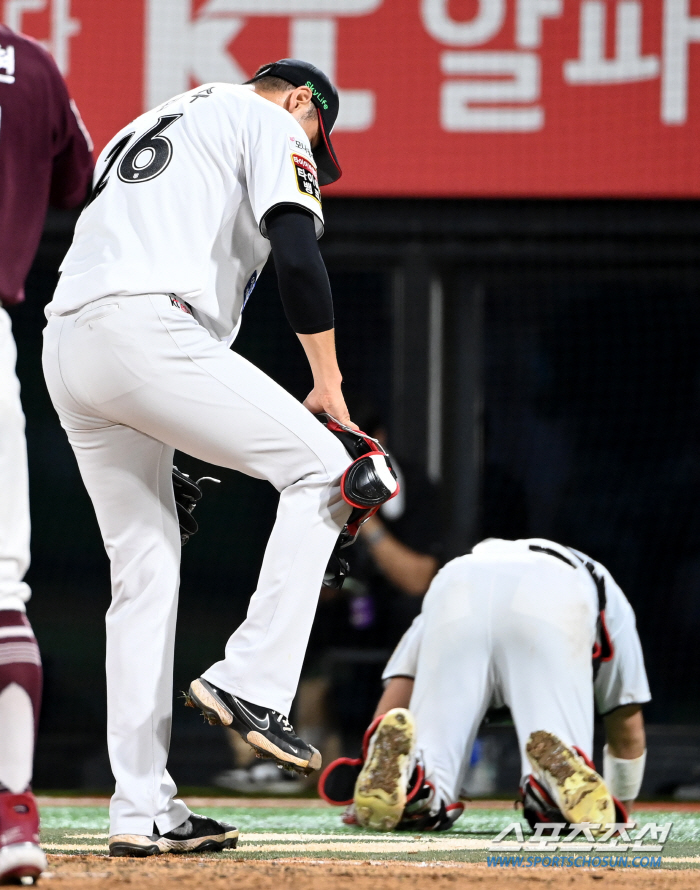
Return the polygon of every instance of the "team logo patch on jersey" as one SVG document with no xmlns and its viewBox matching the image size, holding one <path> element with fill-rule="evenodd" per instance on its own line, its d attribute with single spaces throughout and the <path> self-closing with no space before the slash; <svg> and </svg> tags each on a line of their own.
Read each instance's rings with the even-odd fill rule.
<svg viewBox="0 0 700 890">
<path fill-rule="evenodd" d="M 192 315 L 191 310 L 188 305 L 178 298 L 173 295 L 170 295 L 170 301 L 172 307 L 180 309 L 188 314 Z"/>
<path fill-rule="evenodd" d="M 301 193 L 309 196 L 321 203 L 321 195 L 315 167 L 308 159 L 297 153 L 292 153 L 291 157 L 295 168 L 298 188 Z"/>
</svg>

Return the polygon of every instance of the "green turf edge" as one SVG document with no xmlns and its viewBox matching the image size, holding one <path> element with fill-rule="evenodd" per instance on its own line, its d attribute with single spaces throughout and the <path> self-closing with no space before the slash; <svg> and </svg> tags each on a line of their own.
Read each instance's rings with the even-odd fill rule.
<svg viewBox="0 0 700 890">
<path fill-rule="evenodd" d="M 244 835 L 254 835 L 259 832 L 332 834 L 341 836 L 343 841 L 368 837 L 378 839 L 376 834 L 341 824 L 338 810 L 317 810 L 291 808 L 241 808 L 221 807 L 201 808 L 204 814 L 217 818 L 234 819 Z M 293 858 L 374 861 L 437 862 L 484 862 L 490 854 L 484 850 L 433 851 L 421 849 L 399 853 L 336 851 L 291 852 L 277 851 L 258 851 L 249 848 L 212 855 L 229 859 L 272 861 Z M 69 842 L 66 834 L 83 833 L 106 833 L 108 829 L 108 807 L 47 807 L 42 810 L 42 841 L 48 844 Z M 700 813 L 656 812 L 643 815 L 640 821 L 673 822 L 679 838 L 668 841 L 662 854 L 662 866 L 666 869 L 700 868 L 700 863 L 665 863 L 666 858 L 700 856 Z M 438 838 L 490 838 L 511 821 L 517 821 L 517 813 L 500 810 L 470 811 L 453 830 Z M 81 846 L 58 854 L 85 854 L 90 842 L 83 840 Z M 410 835 L 398 833 L 383 836 L 382 840 L 410 840 Z M 95 853 L 106 858 L 106 852 Z M 106 839 L 102 838 L 97 843 L 104 844 Z"/>
</svg>

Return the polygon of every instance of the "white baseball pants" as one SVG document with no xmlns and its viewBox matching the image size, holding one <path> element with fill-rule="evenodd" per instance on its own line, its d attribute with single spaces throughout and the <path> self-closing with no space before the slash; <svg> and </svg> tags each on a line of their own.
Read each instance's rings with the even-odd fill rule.
<svg viewBox="0 0 700 890">
<path fill-rule="evenodd" d="M 419 651 L 415 685 L 410 705 L 417 727 L 417 752 L 440 798 L 451 804 L 459 799 L 474 743 L 482 718 L 494 697 L 510 707 L 520 746 L 523 776 L 531 772 L 524 748 L 531 732 L 545 729 L 592 757 L 594 703 L 591 654 L 594 643 L 597 612 L 596 594 L 589 579 L 552 556 L 528 553 L 519 556 L 495 543 L 486 548 L 492 555 L 473 555 L 453 561 L 438 575 L 425 598 L 423 608 L 424 628 Z"/>
<path fill-rule="evenodd" d="M 173 798 L 176 788 L 166 769 L 172 710 L 172 673 L 180 557 L 180 538 L 171 479 L 174 450 L 269 481 L 280 491 L 279 507 L 247 618 L 229 639 L 224 657 L 203 675 L 214 684 L 253 703 L 288 714 L 295 693 L 327 560 L 351 509 L 340 496 L 339 479 L 350 461 L 341 443 L 294 398 L 253 365 L 215 339 L 165 294 L 101 298 L 66 316 L 51 316 L 45 330 L 44 367 L 49 392 L 75 453 L 83 480 L 92 500 L 111 565 L 112 603 L 107 614 L 108 747 L 116 786 L 110 809 L 111 833 L 152 834 L 153 822 L 163 834 L 187 819 L 187 806 Z"/>
<path fill-rule="evenodd" d="M 25 612 L 25 603 L 30 597 L 30 589 L 23 579 L 30 563 L 30 522 L 27 453 L 25 434 L 25 419 L 20 400 L 20 385 L 16 375 L 16 348 L 12 333 L 10 317 L 4 309 L 0 306 L 0 483 L 2 487 L 4 507 L 0 511 L 0 610 L 14 610 Z"/>
</svg>

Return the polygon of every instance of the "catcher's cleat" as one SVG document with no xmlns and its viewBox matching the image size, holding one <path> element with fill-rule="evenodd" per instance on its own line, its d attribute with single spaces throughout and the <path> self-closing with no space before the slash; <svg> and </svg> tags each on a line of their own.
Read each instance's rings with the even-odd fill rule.
<svg viewBox="0 0 700 890">
<path fill-rule="evenodd" d="M 557 736 L 545 731 L 536 731 L 529 736 L 526 746 L 526 752 L 536 778 L 546 791 L 554 804 L 561 812 L 566 822 L 579 824 L 584 823 L 604 826 L 616 822 L 616 813 L 614 801 L 602 778 L 575 749 L 567 747 Z M 594 834 L 601 829 L 592 829 Z"/>
<path fill-rule="evenodd" d="M 380 831 L 392 831 L 401 821 L 407 802 L 407 791 L 413 767 L 413 754 L 415 742 L 415 726 L 412 715 L 407 709 L 396 708 L 389 711 L 382 719 L 371 737 L 364 765 L 356 781 L 354 792 L 354 805 L 357 822 L 360 826 Z"/>
<path fill-rule="evenodd" d="M 272 759 L 285 768 L 306 775 L 321 768 L 322 760 L 320 752 L 297 736 L 287 718 L 278 712 L 248 702 L 220 689 L 204 679 L 200 678 L 190 684 L 186 705 L 200 709 L 210 724 L 221 724 L 235 729 L 260 757 Z"/>
<path fill-rule="evenodd" d="M 192 813 L 184 823 L 164 835 L 158 835 L 154 824 L 154 834 L 150 836 L 130 835 L 126 834 L 114 835 L 109 838 L 109 852 L 111 857 L 135 857 L 139 858 L 168 853 L 218 852 L 236 847 L 239 834 L 238 829 L 231 825 L 206 817 Z"/>
<path fill-rule="evenodd" d="M 29 792 L 14 794 L 8 791 L 0 793 L 0 885 L 13 884 L 31 884 L 36 882 L 47 866 L 46 856 L 39 845 L 39 818 L 34 796 Z"/>
</svg>

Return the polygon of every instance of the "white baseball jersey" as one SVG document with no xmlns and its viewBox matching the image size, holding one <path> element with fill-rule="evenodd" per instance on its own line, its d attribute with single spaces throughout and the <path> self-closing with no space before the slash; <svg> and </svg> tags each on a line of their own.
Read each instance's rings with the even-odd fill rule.
<svg viewBox="0 0 700 890">
<path fill-rule="evenodd" d="M 642 704 L 652 700 L 633 609 L 619 586 L 604 566 L 580 552 L 543 539 L 525 539 L 512 542 L 495 539 L 475 545 L 473 554 L 486 554 L 498 547 L 505 559 L 507 550 L 519 556 L 526 555 L 530 545 L 543 546 L 566 554 L 572 553 L 583 560 L 576 570 L 593 583 L 584 563 L 589 561 L 605 579 L 606 601 L 606 623 L 613 650 L 612 658 L 601 663 L 594 681 L 594 694 L 597 712 L 604 715 L 624 705 L 635 703 Z M 415 677 L 423 631 L 424 622 L 422 612 L 402 637 L 385 668 L 382 677 L 384 682 L 394 676 Z M 449 582 L 463 561 L 470 559 L 466 556 L 457 558 L 446 565 L 432 582 L 436 587 Z M 496 690 L 491 706 L 503 706 Z"/>
<path fill-rule="evenodd" d="M 286 110 L 255 93 L 251 86 L 215 83 L 187 92 L 146 113 L 122 129 L 105 147 L 97 162 L 93 195 L 77 224 L 73 242 L 61 266 L 61 279 L 46 314 L 64 315 L 102 297 L 158 293 L 171 294 L 189 303 L 197 319 L 216 339 L 232 342 L 239 328 L 241 312 L 271 251 L 265 233 L 265 215 L 275 206 L 296 203 L 314 214 L 317 237 L 323 233 L 323 218 L 315 164 L 308 138 L 300 124 Z"/>
<path fill-rule="evenodd" d="M 417 723 L 417 747 L 430 778 L 446 802 L 457 800 L 468 768 L 471 748 L 487 707 L 509 705 L 520 744 L 523 774 L 530 772 L 524 746 L 531 731 L 546 729 L 592 756 L 594 698 L 598 711 L 604 714 L 626 704 L 647 702 L 651 699 L 632 607 L 608 571 L 584 555 L 545 539 L 509 541 L 493 539 L 474 546 L 473 553 L 451 561 L 437 574 L 426 596 L 423 609 L 396 648 L 383 673 L 384 681 L 398 675 L 417 679 L 410 706 Z M 599 593 L 587 562 L 605 583 L 606 621 L 613 656 L 601 663 L 595 677 L 591 653 L 598 637 Z"/>
</svg>

